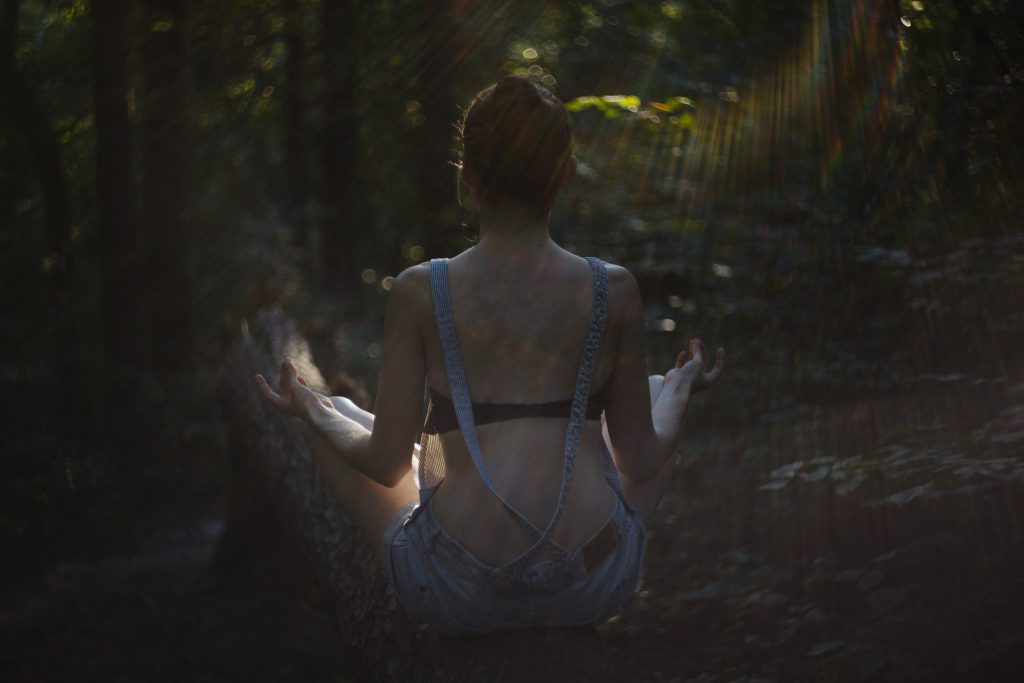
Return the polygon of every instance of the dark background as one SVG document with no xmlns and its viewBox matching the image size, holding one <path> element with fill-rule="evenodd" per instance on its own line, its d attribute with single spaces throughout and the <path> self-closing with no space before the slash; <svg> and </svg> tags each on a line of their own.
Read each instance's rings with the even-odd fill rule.
<svg viewBox="0 0 1024 683">
<path fill-rule="evenodd" d="M 552 214 L 552 233 L 564 246 L 630 267 L 645 295 L 652 372 L 665 370 L 692 334 L 729 349 L 730 370 L 713 391 L 693 401 L 674 485 L 653 529 L 643 590 L 621 618 L 601 627 L 607 638 L 650 664 L 637 676 L 654 680 L 998 680 L 1018 671 L 1024 644 L 1024 231 L 1023 226 L 1024 11 L 1007 0 L 701 0 L 650 2 L 255 0 L 4 0 L 0 37 L 0 437 L 0 666 L 17 680 L 347 680 L 315 600 L 271 552 L 250 574 L 224 578 L 210 568 L 228 479 L 226 428 L 214 394 L 219 363 L 249 317 L 265 306 L 280 306 L 297 320 L 330 380 L 371 407 L 389 278 L 425 258 L 454 254 L 472 244 L 473 215 L 456 201 L 452 125 L 475 91 L 507 73 L 524 73 L 553 89 L 571 109 L 581 173 Z"/>
</svg>

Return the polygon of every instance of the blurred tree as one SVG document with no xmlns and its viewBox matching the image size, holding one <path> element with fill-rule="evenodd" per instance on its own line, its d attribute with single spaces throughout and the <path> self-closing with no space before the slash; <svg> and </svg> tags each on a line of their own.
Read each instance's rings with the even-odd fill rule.
<svg viewBox="0 0 1024 683">
<path fill-rule="evenodd" d="M 101 265 L 104 354 L 107 370 L 124 367 L 140 370 L 146 366 L 148 346 L 148 323 L 141 285 L 145 277 L 143 240 L 137 217 L 137 193 L 135 180 L 133 132 L 128 110 L 129 82 L 130 8 L 125 0 L 96 0 L 92 8 L 93 66 L 93 90 L 96 140 L 96 230 L 99 236 L 99 260 Z"/>
<path fill-rule="evenodd" d="M 285 67 L 284 141 L 285 147 L 287 192 L 285 213 L 292 232 L 294 243 L 301 251 L 310 248 L 306 212 L 307 198 L 306 194 L 309 178 L 306 168 L 305 150 L 307 142 L 305 134 L 305 80 L 304 76 L 305 42 L 303 30 L 304 4 L 301 0 L 284 0 L 286 58 Z"/>
<path fill-rule="evenodd" d="M 358 111 L 358 71 L 359 55 L 355 42 L 361 19 L 362 3 L 357 0 L 339 0 L 322 2 L 322 24 L 321 45 L 324 77 L 322 134 L 320 148 L 321 176 L 319 196 L 320 202 L 320 263 L 322 282 L 334 296 L 347 292 L 355 286 L 355 254 L 363 231 L 360 227 L 357 184 L 359 120 Z"/>
<path fill-rule="evenodd" d="M 416 111 L 413 116 L 417 141 L 413 154 L 418 171 L 418 202 L 421 208 L 419 219 L 424 236 L 426 257 L 431 258 L 452 255 L 459 235 L 455 232 L 455 193 L 454 174 L 449 162 L 453 161 L 454 123 L 459 113 L 454 88 L 454 72 L 460 65 L 462 35 L 460 30 L 461 24 L 449 0 L 432 2 L 421 14 L 421 22 L 414 30 L 416 49 L 413 57 L 415 73 L 413 77 Z"/>
<path fill-rule="evenodd" d="M 73 230 L 73 216 L 71 196 L 63 168 L 58 144 L 49 116 L 18 67 L 17 59 L 19 0 L 5 0 L 0 25 L 0 91 L 10 110 L 22 143 L 27 149 L 27 156 L 31 161 L 33 174 L 39 184 L 45 209 L 46 254 L 40 259 L 48 281 L 51 326 L 54 352 L 57 395 L 65 397 L 74 406 L 81 393 L 81 369 L 75 359 L 79 343 L 72 313 L 72 275 L 71 246 Z"/>
<path fill-rule="evenodd" d="M 189 287 L 186 269 L 186 248 L 193 236 L 185 219 L 185 208 L 189 202 L 185 152 L 188 148 L 187 103 L 189 98 L 184 78 L 185 55 L 182 36 L 184 16 L 183 0 L 154 0 L 147 3 L 144 19 L 146 27 L 143 55 L 146 92 L 143 127 L 143 163 L 144 167 L 143 208 L 149 267 L 144 291 L 148 299 L 150 342 L 152 350 L 153 369 L 161 374 L 184 370 L 188 364 L 192 340 Z"/>
</svg>

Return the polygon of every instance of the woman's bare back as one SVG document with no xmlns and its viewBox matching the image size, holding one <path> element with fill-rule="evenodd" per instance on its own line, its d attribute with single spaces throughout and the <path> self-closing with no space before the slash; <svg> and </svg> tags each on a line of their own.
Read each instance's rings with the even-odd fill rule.
<svg viewBox="0 0 1024 683">
<path fill-rule="evenodd" d="M 449 262 L 449 284 L 454 323 L 472 401 L 479 403 L 543 403 L 571 398 L 592 312 L 593 274 L 588 262 L 553 245 L 541 258 L 528 263 L 489 263 L 485 256 L 470 250 Z M 479 425 L 477 431 L 485 465 L 500 495 L 535 525 L 544 529 L 554 510 L 563 469 L 567 419 L 531 417 Z M 433 501 L 434 512 L 444 528 L 485 564 L 500 565 L 512 560 L 531 543 L 479 478 L 458 429 L 442 435 L 446 464 L 446 479 Z M 614 496 L 603 474 L 601 423 L 592 419 L 584 424 L 581 446 L 565 511 L 554 534 L 554 541 L 570 549 L 578 548 L 605 525 L 614 508 Z M 428 384 L 437 392 L 450 396 L 442 349 L 434 329 L 424 332 Z M 595 369 L 590 393 L 599 394 L 611 374 L 615 335 L 610 319 Z"/>
</svg>

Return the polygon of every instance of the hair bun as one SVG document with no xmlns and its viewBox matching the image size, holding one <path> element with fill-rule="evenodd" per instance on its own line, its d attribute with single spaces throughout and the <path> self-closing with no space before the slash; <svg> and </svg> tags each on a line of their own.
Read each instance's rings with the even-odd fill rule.
<svg viewBox="0 0 1024 683">
<path fill-rule="evenodd" d="M 479 92 L 466 111 L 460 130 L 463 146 L 462 157 L 467 169 L 471 169 L 476 177 L 478 195 L 499 198 L 531 206 L 541 214 L 549 211 L 563 174 L 561 169 L 571 154 L 571 132 L 567 110 L 562 103 L 547 90 L 520 76 L 506 76 L 493 85 Z"/>
<path fill-rule="evenodd" d="M 496 103 L 511 101 L 540 101 L 541 95 L 536 86 L 524 77 L 518 76 L 505 76 L 496 83 L 493 96 Z"/>
</svg>

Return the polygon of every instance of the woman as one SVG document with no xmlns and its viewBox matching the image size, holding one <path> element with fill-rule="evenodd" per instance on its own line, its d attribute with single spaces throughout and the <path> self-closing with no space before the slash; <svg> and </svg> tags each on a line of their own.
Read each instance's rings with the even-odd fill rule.
<svg viewBox="0 0 1024 683">
<path fill-rule="evenodd" d="M 455 258 L 411 267 L 394 280 L 387 314 L 375 416 L 344 399 L 323 397 L 309 390 L 289 362 L 282 365 L 279 394 L 257 376 L 263 395 L 278 408 L 308 422 L 314 454 L 329 486 L 351 519 L 372 539 L 382 539 L 384 572 L 406 610 L 448 632 L 478 632 L 533 625 L 591 623 L 614 615 L 632 595 L 640 573 L 648 521 L 666 488 L 688 396 L 714 382 L 723 369 L 724 352 L 719 348 L 714 369 L 703 372 L 703 345 L 695 339 L 666 376 L 646 376 L 643 342 L 643 310 L 637 283 L 625 269 L 572 255 L 550 240 L 547 220 L 557 193 L 572 181 L 576 168 L 567 111 L 553 95 L 522 78 L 508 77 L 477 94 L 462 120 L 462 173 L 472 201 L 479 207 L 480 238 L 476 245 Z M 432 397 L 423 421 L 425 387 Z"/>
</svg>

